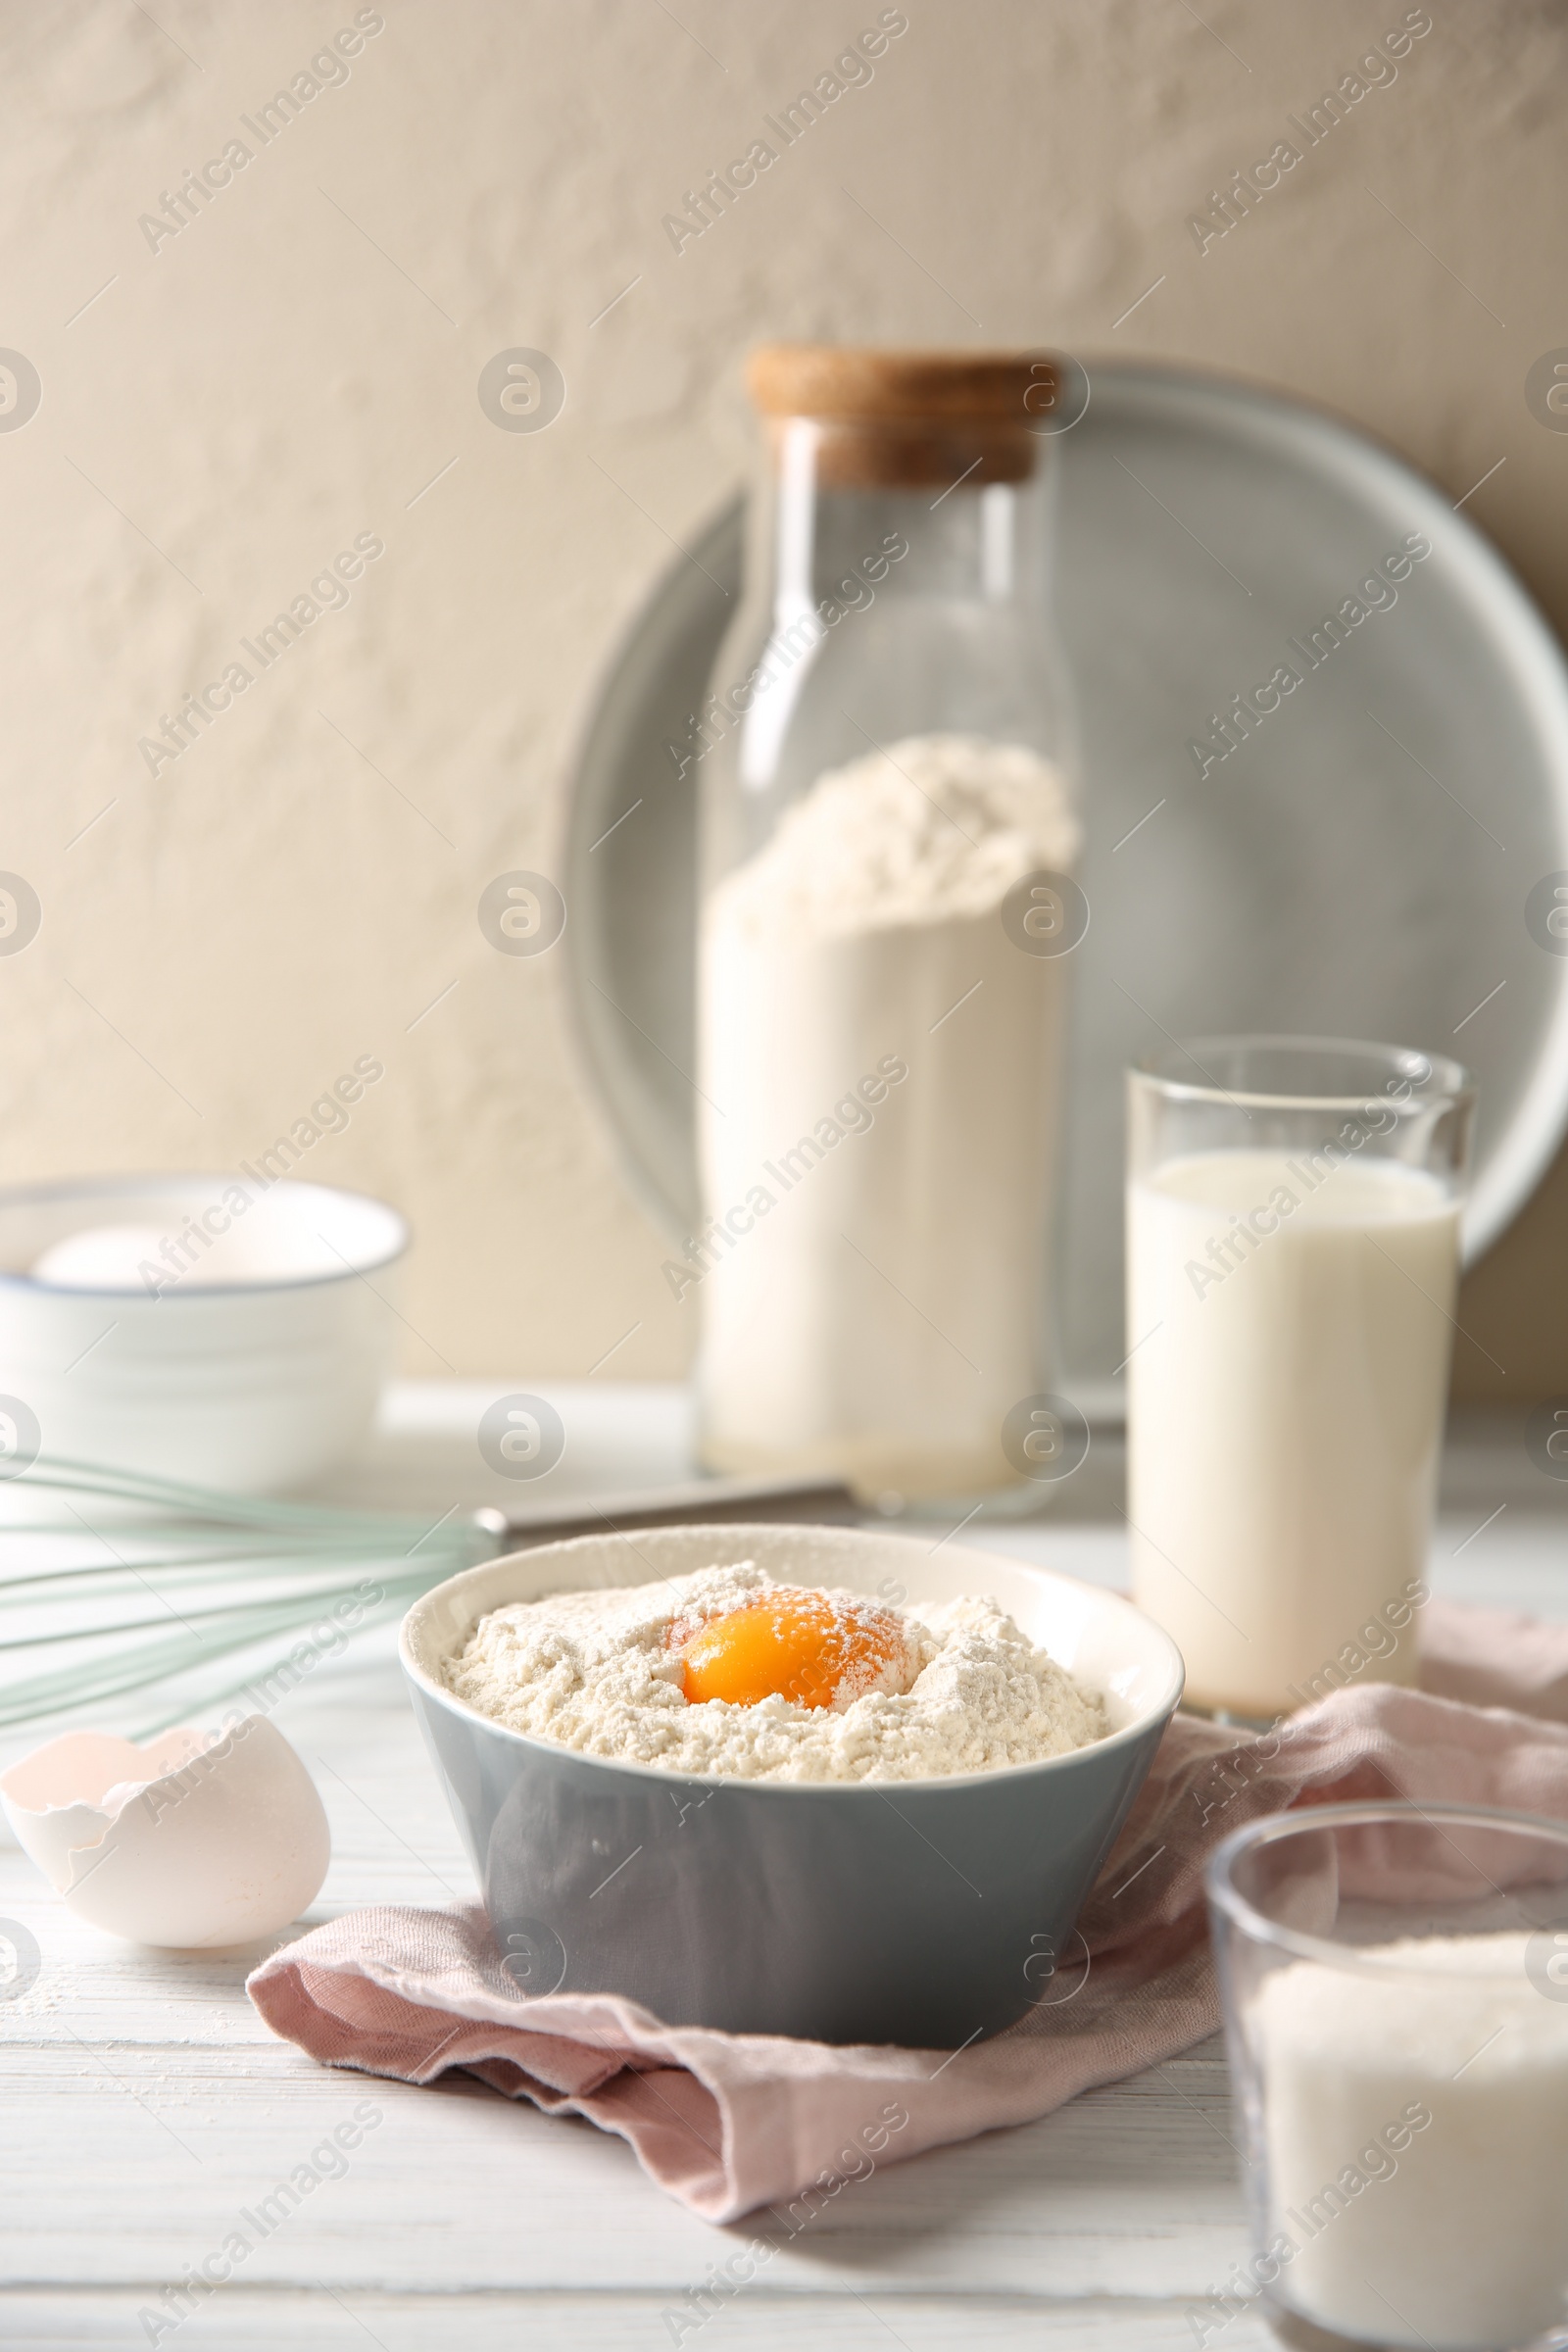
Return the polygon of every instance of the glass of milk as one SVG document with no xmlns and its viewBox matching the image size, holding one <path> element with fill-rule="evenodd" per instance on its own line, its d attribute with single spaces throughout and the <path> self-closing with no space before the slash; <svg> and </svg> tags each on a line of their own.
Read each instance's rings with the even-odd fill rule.
<svg viewBox="0 0 1568 2352">
<path fill-rule="evenodd" d="M 1266 2316 L 1285 2342 L 1317 2352 L 1348 2347 L 1427 2347 L 1429 2352 L 1537 2352 L 1568 2345 L 1568 1825 L 1528 1814 L 1390 1801 L 1310 1809 L 1252 1821 L 1218 1847 L 1207 1868 L 1210 1916 L 1244 2141 L 1253 2252 L 1187 2314 L 1198 2345 L 1220 2344 L 1243 2314 Z"/>
<path fill-rule="evenodd" d="M 1267 1720 L 1357 1681 L 1415 1681 L 1415 1612 L 1422 1600 L 1452 1333 L 1473 1093 L 1460 1065 L 1397 1048 L 1306 1038 L 1192 1039 L 1130 1071 L 1127 1217 L 1129 1500 L 1135 1595 L 1185 1652 L 1189 1704 Z"/>
</svg>

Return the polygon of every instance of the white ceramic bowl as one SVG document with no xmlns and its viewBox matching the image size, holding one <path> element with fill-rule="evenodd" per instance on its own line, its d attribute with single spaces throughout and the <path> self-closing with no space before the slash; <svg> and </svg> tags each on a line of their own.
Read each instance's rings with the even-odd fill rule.
<svg viewBox="0 0 1568 2352">
<path fill-rule="evenodd" d="M 220 1174 L 116 1177 L 0 1191 L 0 1476 L 29 1451 L 253 1494 L 304 1483 L 348 1450 L 369 1425 L 392 1361 L 397 1327 L 387 1282 L 410 1238 L 403 1217 L 371 1198 L 285 1179 L 270 1185 Z M 35 1275 L 40 1257 L 100 1229 L 142 1229 L 144 1242 L 121 1250 L 122 1267 L 94 1266 L 81 1240 L 74 1243 L 77 1269 Z"/>
</svg>

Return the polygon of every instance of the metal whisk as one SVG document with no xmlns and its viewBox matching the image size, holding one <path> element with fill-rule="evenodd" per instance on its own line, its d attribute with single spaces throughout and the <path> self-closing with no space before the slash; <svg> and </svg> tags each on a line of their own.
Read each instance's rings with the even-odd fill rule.
<svg viewBox="0 0 1568 2352">
<path fill-rule="evenodd" d="M 397 1616 L 415 1596 L 453 1573 L 503 1553 L 569 1536 L 707 1521 L 847 1521 L 858 1515 L 849 1490 L 833 1484 L 723 1480 L 514 1516 L 492 1508 L 451 1508 L 433 1523 L 417 1515 L 233 1495 L 141 1474 L 40 1455 L 9 1484 L 49 1490 L 65 1507 L 46 1519 L 0 1521 L 0 1728 L 111 1708 L 140 1693 L 159 1693 L 134 1735 L 142 1738 L 274 1678 L 302 1633 L 331 1653 L 362 1628 Z M 104 1504 L 122 1513 L 105 1526 Z"/>
</svg>

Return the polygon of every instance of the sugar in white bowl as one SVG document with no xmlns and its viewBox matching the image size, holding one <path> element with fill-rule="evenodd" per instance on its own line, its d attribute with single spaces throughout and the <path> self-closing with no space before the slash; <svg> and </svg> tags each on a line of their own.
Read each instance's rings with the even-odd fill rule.
<svg viewBox="0 0 1568 2352">
<path fill-rule="evenodd" d="M 1262 2073 L 1273 2256 L 1280 2266 L 1276 2294 L 1303 2318 L 1356 2339 L 1447 2352 L 1526 2344 L 1568 2323 L 1568 2005 L 1546 1998 L 1527 1976 L 1525 1934 L 1420 1938 L 1363 1949 L 1348 1967 L 1300 1960 L 1270 1973 L 1255 1993 L 1247 2022 Z"/>
<path fill-rule="evenodd" d="M 403 1217 L 376 1200 L 319 1185 L 215 1174 L 111 1178 L 0 1191 L 0 1400 L 10 1456 L 38 1454 L 244 1493 L 270 1493 L 308 1482 L 353 1446 L 370 1423 L 393 1360 L 399 1325 L 388 1288 L 409 1237 Z"/>
<path fill-rule="evenodd" d="M 342 1263 L 322 1238 L 274 1218 L 257 1217 L 244 1224 L 232 1218 L 219 1235 L 202 1235 L 200 1247 L 188 1247 L 183 1259 L 172 1254 L 172 1234 L 152 1224 L 103 1223 L 73 1231 L 44 1250 L 29 1269 L 32 1281 L 54 1288 L 157 1296 L 178 1288 L 222 1288 L 264 1283 L 290 1283 L 342 1271 Z"/>
</svg>

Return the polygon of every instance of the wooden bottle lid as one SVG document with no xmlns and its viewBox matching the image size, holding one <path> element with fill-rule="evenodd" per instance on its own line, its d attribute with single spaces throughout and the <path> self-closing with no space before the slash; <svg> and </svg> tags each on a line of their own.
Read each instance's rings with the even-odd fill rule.
<svg viewBox="0 0 1568 2352">
<path fill-rule="evenodd" d="M 1049 360 L 1029 353 L 898 350 L 777 342 L 756 347 L 747 362 L 747 385 L 753 401 L 769 420 L 776 447 L 792 419 L 808 418 L 817 426 L 816 476 L 822 486 L 852 488 L 946 487 L 1021 481 L 1034 471 L 1039 450 L 1038 426 L 1029 421 L 1050 412 L 1056 394 L 1056 371 Z"/>
<path fill-rule="evenodd" d="M 1048 406 L 1056 375 L 1051 362 L 1037 354 L 994 351 L 899 350 L 805 343 L 769 343 L 755 347 L 747 363 L 747 387 L 757 407 L 769 416 L 801 416 L 865 422 L 937 422 L 985 421 L 1019 424 Z"/>
</svg>

